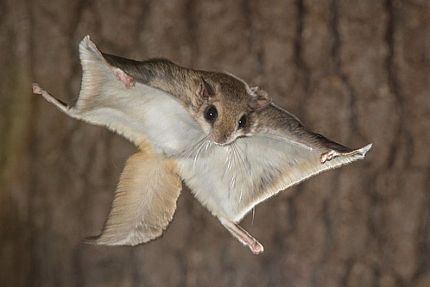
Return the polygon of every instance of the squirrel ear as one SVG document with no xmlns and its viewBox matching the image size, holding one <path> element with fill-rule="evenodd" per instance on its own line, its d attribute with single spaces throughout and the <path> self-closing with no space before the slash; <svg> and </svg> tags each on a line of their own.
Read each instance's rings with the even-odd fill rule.
<svg viewBox="0 0 430 287">
<path fill-rule="evenodd" d="M 264 108 L 271 104 L 272 100 L 268 93 L 265 91 L 258 88 L 260 87 L 252 87 L 250 89 L 252 93 L 251 96 L 251 100 L 249 104 L 250 107 L 255 110 L 259 110 Z"/>
<path fill-rule="evenodd" d="M 198 93 L 199 95 L 204 98 L 208 98 L 211 97 L 215 95 L 215 89 L 203 78 L 202 77 L 199 84 Z"/>
</svg>

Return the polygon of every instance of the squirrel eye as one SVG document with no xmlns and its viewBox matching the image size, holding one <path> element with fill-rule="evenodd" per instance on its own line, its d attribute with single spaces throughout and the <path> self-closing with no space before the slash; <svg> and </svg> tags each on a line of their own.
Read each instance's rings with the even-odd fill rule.
<svg viewBox="0 0 430 287">
<path fill-rule="evenodd" d="M 206 120 L 210 123 L 212 123 L 217 119 L 218 113 L 216 107 L 213 105 L 211 105 L 207 107 L 204 113 L 204 116 Z"/>
<path fill-rule="evenodd" d="M 238 129 L 241 129 L 245 127 L 247 123 L 247 117 L 248 116 L 244 115 L 239 119 L 238 125 Z"/>
</svg>

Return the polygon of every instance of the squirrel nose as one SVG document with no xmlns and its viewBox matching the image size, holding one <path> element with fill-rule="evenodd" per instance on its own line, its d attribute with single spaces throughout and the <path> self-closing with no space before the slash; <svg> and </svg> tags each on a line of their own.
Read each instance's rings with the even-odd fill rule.
<svg viewBox="0 0 430 287">
<path fill-rule="evenodd" d="M 219 135 L 214 135 L 212 136 L 212 140 L 215 144 L 220 145 L 227 145 L 233 142 L 233 136 L 228 134 L 223 134 Z"/>
<path fill-rule="evenodd" d="M 217 140 L 213 140 L 215 144 L 220 145 L 225 145 L 226 144 L 226 140 L 224 139 L 225 140 L 215 139 Z"/>
<path fill-rule="evenodd" d="M 227 141 L 228 136 L 224 134 L 213 134 L 212 139 L 215 144 L 221 145 L 225 145 Z"/>
</svg>

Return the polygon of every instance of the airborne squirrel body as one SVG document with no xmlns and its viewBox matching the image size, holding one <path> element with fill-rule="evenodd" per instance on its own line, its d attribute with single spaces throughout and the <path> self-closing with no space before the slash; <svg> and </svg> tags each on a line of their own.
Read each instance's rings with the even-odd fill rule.
<svg viewBox="0 0 430 287">
<path fill-rule="evenodd" d="M 121 176 L 111 212 L 101 235 L 92 241 L 97 244 L 114 245 L 136 245 L 159 237 L 172 219 L 183 180 L 190 188 L 197 199 L 215 215 L 231 234 L 257 254 L 263 252 L 263 246 L 237 224 L 254 206 L 279 192 L 316 174 L 363 158 L 372 145 L 355 150 L 350 149 L 305 129 L 296 117 L 271 103 L 267 93 L 257 88 L 251 88 L 242 80 L 232 75 L 190 69 L 179 66 L 167 60 L 155 59 L 141 62 L 101 53 L 87 36 L 80 44 L 81 61 L 84 73 L 79 98 L 74 106 L 67 106 L 34 84 L 33 90 L 70 116 L 93 124 L 105 126 L 128 139 L 139 147 L 139 151 L 129 159 Z"/>
</svg>

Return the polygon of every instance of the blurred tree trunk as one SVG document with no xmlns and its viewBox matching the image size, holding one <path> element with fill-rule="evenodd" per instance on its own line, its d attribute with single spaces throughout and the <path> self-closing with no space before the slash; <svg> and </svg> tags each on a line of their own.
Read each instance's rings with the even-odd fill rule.
<svg viewBox="0 0 430 287">
<path fill-rule="evenodd" d="M 48 1 L 2 0 L 0 7 L 0 286 L 209 286 L 213 285 L 246 286 L 430 286 L 430 4 L 426 1 L 344 1 L 340 0 L 322 1 L 298 0 L 280 1 L 207 1 L 185 0 L 163 1 Z M 258 206 L 253 221 L 250 215 L 242 224 L 266 246 L 265 254 L 257 257 L 238 244 L 185 188 L 179 201 L 175 219 L 162 239 L 135 248 L 86 246 L 80 243 L 85 236 L 99 233 L 108 212 L 117 180 L 125 160 L 135 149 L 124 140 L 103 129 L 69 119 L 42 100 L 31 94 L 31 82 L 35 81 L 65 101 L 72 101 L 78 93 L 81 74 L 77 45 L 85 34 L 89 34 L 103 50 L 133 58 L 164 56 L 184 65 L 205 69 L 229 71 L 265 88 L 279 104 L 298 115 L 307 126 L 354 148 L 373 141 L 374 148 L 366 160 L 341 169 L 322 174 Z"/>
</svg>

